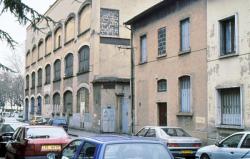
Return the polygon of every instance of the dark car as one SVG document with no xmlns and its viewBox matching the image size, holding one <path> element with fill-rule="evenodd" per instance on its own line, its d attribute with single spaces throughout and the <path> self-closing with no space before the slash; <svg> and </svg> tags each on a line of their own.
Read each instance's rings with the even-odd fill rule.
<svg viewBox="0 0 250 159">
<path fill-rule="evenodd" d="M 71 142 L 66 146 L 64 148 L 58 156 L 52 154 L 48 154 L 48 158 L 52 159 L 55 158 L 59 158 L 66 159 L 64 158 L 77 159 L 174 159 L 170 152 L 167 148 L 166 144 L 156 140 L 147 140 L 140 138 L 136 137 L 118 136 L 99 136 L 85 137 L 80 139 L 76 139 Z"/>
<path fill-rule="evenodd" d="M 68 135 L 63 128 L 59 127 L 49 126 L 36 126 L 30 125 L 32 126 L 22 126 L 18 128 L 17 129 L 14 133 L 11 140 L 6 144 L 6 153 L 5 158 L 8 159 L 32 158 L 43 159 L 47 159 L 47 154 L 52 152 L 55 153 L 60 153 L 61 149 L 71 141 L 70 137 Z"/>
<path fill-rule="evenodd" d="M 55 126 L 59 126 L 63 127 L 66 132 L 68 131 L 68 123 L 66 118 L 60 117 L 62 118 L 54 118 L 49 120 L 48 123 L 50 125 Z"/>
</svg>

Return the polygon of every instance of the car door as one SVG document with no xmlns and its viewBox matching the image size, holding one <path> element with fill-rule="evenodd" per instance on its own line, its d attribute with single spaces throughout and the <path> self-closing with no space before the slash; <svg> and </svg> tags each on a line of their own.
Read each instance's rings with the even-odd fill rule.
<svg viewBox="0 0 250 159">
<path fill-rule="evenodd" d="M 13 154 L 17 152 L 16 151 L 14 147 L 13 148 L 13 143 L 16 141 L 19 134 L 21 130 L 21 126 L 20 128 L 17 128 L 13 135 L 11 140 L 6 144 L 6 149 L 9 154 Z"/>
<path fill-rule="evenodd" d="M 87 141 L 85 142 L 84 142 L 83 146 L 82 146 L 78 156 L 77 155 L 76 159 L 96 159 L 97 157 L 96 158 L 97 154 L 96 155 L 97 148 L 97 144 L 96 144 L 92 142 Z"/>
<path fill-rule="evenodd" d="M 61 156 L 60 155 L 61 159 L 75 159 L 77 155 L 80 150 L 80 148 L 83 143 L 83 141 L 81 140 L 74 140 L 65 147 L 64 148 L 62 151 Z"/>
<path fill-rule="evenodd" d="M 235 134 L 230 136 L 218 144 L 218 148 L 214 152 L 212 155 L 214 159 L 236 159 L 238 157 L 241 150 L 240 147 L 240 143 L 242 142 L 244 135 L 245 134 Z"/>
</svg>

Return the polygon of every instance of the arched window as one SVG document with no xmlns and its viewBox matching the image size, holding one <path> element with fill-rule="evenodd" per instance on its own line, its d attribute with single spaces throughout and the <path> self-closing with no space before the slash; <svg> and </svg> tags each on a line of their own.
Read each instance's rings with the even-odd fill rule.
<svg viewBox="0 0 250 159">
<path fill-rule="evenodd" d="M 70 91 L 66 91 L 64 94 L 64 112 L 67 114 L 72 114 L 73 112 L 73 98 L 72 100 L 73 96 L 72 98 L 72 92 Z"/>
<path fill-rule="evenodd" d="M 45 105 L 50 105 L 50 97 L 47 93 L 44 98 L 45 102 Z"/>
<path fill-rule="evenodd" d="M 77 93 L 77 113 L 88 113 L 89 111 L 89 93 L 88 89 L 84 88 L 80 88 Z"/>
<path fill-rule="evenodd" d="M 37 115 L 41 115 L 42 113 L 42 99 L 40 95 L 37 99 Z"/>
<path fill-rule="evenodd" d="M 40 86 L 42 86 L 42 70 L 41 67 L 38 71 L 38 79 L 37 77 L 38 81 L 38 85 L 37 83 L 38 88 Z"/>
<path fill-rule="evenodd" d="M 69 77 L 73 75 L 73 54 L 69 53 L 65 58 L 65 77 Z"/>
<path fill-rule="evenodd" d="M 73 39 L 74 39 L 75 31 L 75 14 L 71 13 L 68 17 L 68 18 L 65 24 L 65 42 L 69 42 L 70 41 Z"/>
<path fill-rule="evenodd" d="M 26 89 L 29 89 L 29 75 L 26 75 Z"/>
<path fill-rule="evenodd" d="M 34 89 L 35 87 L 35 72 L 33 72 L 32 75 L 32 83 L 31 88 Z"/>
<path fill-rule="evenodd" d="M 54 63 L 54 81 L 57 81 L 61 79 L 61 62 L 58 58 Z"/>
<path fill-rule="evenodd" d="M 51 53 L 52 51 L 52 37 L 51 32 L 49 32 L 45 39 L 45 55 L 47 55 Z"/>
<path fill-rule="evenodd" d="M 179 82 L 180 94 L 180 111 L 183 112 L 191 112 L 191 98 L 190 81 L 190 76 L 183 76 L 179 78 Z"/>
<path fill-rule="evenodd" d="M 158 92 L 163 92 L 167 91 L 167 80 L 163 79 L 159 80 L 157 82 L 157 88 Z"/>
<path fill-rule="evenodd" d="M 55 50 L 61 48 L 62 43 L 61 39 L 62 31 L 61 23 L 56 29 L 54 35 L 54 48 Z"/>
<path fill-rule="evenodd" d="M 30 114 L 34 114 L 35 108 L 35 100 L 33 96 L 31 99 L 31 109 Z"/>
<path fill-rule="evenodd" d="M 28 121 L 28 117 L 29 115 L 28 116 L 29 112 L 29 100 L 27 99 L 25 99 L 25 121 Z"/>
<path fill-rule="evenodd" d="M 87 2 L 84 4 L 83 4 L 78 13 L 79 20 L 78 23 L 78 33 L 80 36 L 82 32 L 83 33 L 88 29 L 90 28 L 91 18 L 91 6 L 89 1 L 85 1 Z"/>
<path fill-rule="evenodd" d="M 55 93 L 53 96 L 53 111 L 54 113 L 59 112 L 60 112 L 61 108 L 60 107 L 60 94 L 59 93 Z"/>
<path fill-rule="evenodd" d="M 49 64 L 47 66 L 46 64 L 45 71 L 46 76 L 45 80 L 45 84 L 50 84 L 51 76 L 50 78 L 51 74 L 51 68 Z"/>
<path fill-rule="evenodd" d="M 89 70 L 89 47 L 87 46 L 83 46 L 79 51 L 78 55 L 79 65 L 79 73 L 84 72 L 90 71 Z"/>
<path fill-rule="evenodd" d="M 32 49 L 32 63 L 36 62 L 37 58 L 38 60 L 37 52 L 37 48 L 35 44 Z"/>
<path fill-rule="evenodd" d="M 44 46 L 43 39 L 41 39 L 38 44 L 38 59 L 41 59 L 44 55 Z"/>
</svg>

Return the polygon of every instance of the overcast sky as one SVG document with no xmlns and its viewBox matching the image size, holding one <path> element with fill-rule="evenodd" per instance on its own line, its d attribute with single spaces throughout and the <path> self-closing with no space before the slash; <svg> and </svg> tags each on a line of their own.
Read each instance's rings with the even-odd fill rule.
<svg viewBox="0 0 250 159">
<path fill-rule="evenodd" d="M 5 31 L 7 32 L 19 43 L 16 49 L 17 50 L 12 50 L 7 46 L 6 42 L 1 42 L 0 40 L 0 63 L 1 63 L 9 67 L 14 69 L 11 61 L 13 57 L 17 57 L 24 64 L 25 58 L 25 46 L 26 30 L 26 26 L 23 26 L 18 23 L 14 17 L 14 16 L 7 12 L 0 15 L 0 21 L 1 21 L 0 25 L 0 29 Z M 38 12 L 42 14 L 46 12 L 46 11 L 49 7 L 51 5 L 56 1 L 54 0 L 22 0 L 24 3 L 38 11 Z M 24 65 L 23 66 L 22 71 L 23 73 L 24 71 Z"/>
</svg>

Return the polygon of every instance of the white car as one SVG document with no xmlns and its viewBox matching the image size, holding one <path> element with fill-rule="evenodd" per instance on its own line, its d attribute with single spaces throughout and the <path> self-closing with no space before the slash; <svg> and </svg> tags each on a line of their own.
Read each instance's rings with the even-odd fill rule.
<svg viewBox="0 0 250 159">
<path fill-rule="evenodd" d="M 194 157 L 197 150 L 200 148 L 201 144 L 201 140 L 197 138 L 195 138 L 191 136 L 181 128 L 177 127 L 159 126 L 147 126 L 143 128 L 136 134 L 136 136 L 149 137 L 154 137 L 163 140 L 167 145 L 170 151 L 174 157 Z"/>
<path fill-rule="evenodd" d="M 250 156 L 250 131 L 246 132 L 241 132 L 235 133 L 227 137 L 214 145 L 206 146 L 199 149 L 196 154 L 196 159 L 234 159 L 249 158 Z"/>
</svg>

